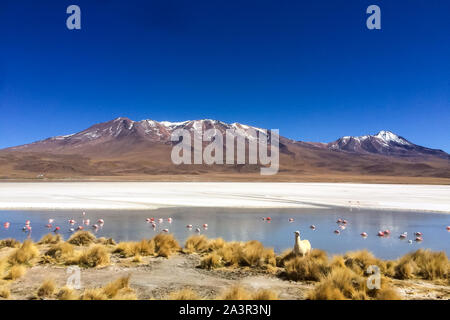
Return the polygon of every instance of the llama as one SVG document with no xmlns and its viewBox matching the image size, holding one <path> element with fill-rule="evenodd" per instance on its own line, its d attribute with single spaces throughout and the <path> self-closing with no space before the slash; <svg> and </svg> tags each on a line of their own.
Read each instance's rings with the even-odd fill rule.
<svg viewBox="0 0 450 320">
<path fill-rule="evenodd" d="M 309 241 L 310 240 L 300 240 L 300 234 L 299 230 L 294 232 L 295 236 L 295 243 L 294 247 L 293 252 L 295 255 L 299 255 L 304 256 L 311 252 L 311 245 Z"/>
</svg>

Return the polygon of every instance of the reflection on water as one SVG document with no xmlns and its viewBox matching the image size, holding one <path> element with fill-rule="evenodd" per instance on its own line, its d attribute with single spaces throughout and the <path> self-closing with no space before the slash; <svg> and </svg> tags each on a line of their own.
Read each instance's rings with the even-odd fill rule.
<svg viewBox="0 0 450 320">
<path fill-rule="evenodd" d="M 430 213 L 377 211 L 367 210 L 327 209 L 263 209 L 172 208 L 146 211 L 88 211 L 85 217 L 90 219 L 92 225 L 100 218 L 105 220 L 104 226 L 96 232 L 98 237 L 113 237 L 116 241 L 131 240 L 138 240 L 151 237 L 165 228 L 169 229 L 182 244 L 199 226 L 201 233 L 211 237 L 221 237 L 228 241 L 235 240 L 243 241 L 252 240 L 259 240 L 266 246 L 272 247 L 278 252 L 293 246 L 294 237 L 293 231 L 300 230 L 302 239 L 309 239 L 313 248 L 325 249 L 331 254 L 366 248 L 382 259 L 392 259 L 419 248 L 429 248 L 433 250 L 443 250 L 450 256 L 450 234 L 445 227 L 450 224 L 450 215 Z M 27 238 L 27 233 L 22 231 L 26 220 L 30 220 L 32 228 L 31 238 L 37 240 L 50 231 L 46 227 L 49 218 L 55 219 L 52 230 L 57 226 L 61 227 L 60 233 L 66 238 L 70 236 L 68 219 L 75 219 L 79 225 L 83 219 L 81 211 L 57 210 L 53 211 L 0 211 L 0 239 L 12 237 L 21 240 Z M 333 232 L 337 227 L 336 221 L 339 217 L 348 220 L 347 228 L 338 235 Z M 408 240 L 413 239 L 416 231 L 423 232 L 423 241 L 409 244 Z M 392 232 L 389 237 L 376 237 L 377 231 L 388 229 Z M 157 228 L 154 230 L 145 218 L 156 217 Z M 408 232 L 408 238 L 404 240 L 399 240 L 399 235 L 404 232 Z M 368 232 L 368 237 L 363 239 L 360 235 L 361 232 Z M 10 222 L 9 230 L 3 227 L 4 222 Z M 270 222 L 264 221 L 261 217 L 271 217 Z M 201 228 L 204 223 L 208 224 L 208 230 Z M 185 227 L 189 224 L 193 225 L 192 231 Z M 164 223 L 158 223 L 158 218 L 164 218 Z M 168 217 L 174 218 L 172 223 L 167 222 Z M 309 228 L 312 224 L 316 226 L 316 231 Z M 289 218 L 294 218 L 294 222 L 289 222 Z M 91 226 L 86 228 L 92 230 Z"/>
</svg>

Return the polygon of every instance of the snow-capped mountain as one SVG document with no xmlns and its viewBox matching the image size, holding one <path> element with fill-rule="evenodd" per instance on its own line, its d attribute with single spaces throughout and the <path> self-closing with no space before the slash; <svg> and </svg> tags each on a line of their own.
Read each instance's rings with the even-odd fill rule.
<svg viewBox="0 0 450 320">
<path fill-rule="evenodd" d="M 99 146 L 111 145 L 113 143 L 121 143 L 123 146 L 122 152 L 126 152 L 128 148 L 132 148 L 133 144 L 141 143 L 158 144 L 165 144 L 171 142 L 171 133 L 178 129 L 184 129 L 204 135 L 206 131 L 210 129 L 217 130 L 223 134 L 228 129 L 234 129 L 236 134 L 243 136 L 250 140 L 255 139 L 254 132 L 262 131 L 262 129 L 237 123 L 230 124 L 217 120 L 208 119 L 196 120 L 190 120 L 181 122 L 157 121 L 148 119 L 139 121 L 134 121 L 127 118 L 120 117 L 107 122 L 96 124 L 78 133 L 53 137 L 29 144 L 11 148 L 8 150 L 25 151 L 46 151 L 55 153 L 75 151 L 88 148 L 95 151 L 94 147 Z"/>
<path fill-rule="evenodd" d="M 331 149 L 356 153 L 364 153 L 377 154 L 391 156 L 413 156 L 428 155 L 448 158 L 448 154 L 441 150 L 432 149 L 416 145 L 406 139 L 391 132 L 383 130 L 374 135 L 354 136 L 345 136 L 333 142 L 326 144 L 327 148 Z"/>
</svg>

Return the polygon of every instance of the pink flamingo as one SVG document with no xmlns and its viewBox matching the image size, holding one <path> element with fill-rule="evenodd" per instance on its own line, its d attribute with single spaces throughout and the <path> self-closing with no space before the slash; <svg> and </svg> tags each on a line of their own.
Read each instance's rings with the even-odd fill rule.
<svg viewBox="0 0 450 320">
<path fill-rule="evenodd" d="M 205 230 L 208 226 L 209 225 L 205 223 L 204 225 L 203 223 L 203 228 L 205 228 Z"/>
<path fill-rule="evenodd" d="M 55 233 L 59 231 L 60 229 L 60 227 L 58 226 L 56 227 L 55 227 L 54 231 Z"/>
<path fill-rule="evenodd" d="M 295 220 L 293 218 L 289 218 L 289 222 L 293 222 Z"/>
<path fill-rule="evenodd" d="M 334 233 L 336 234 L 340 234 L 340 231 L 339 230 L 335 230 Z"/>
<path fill-rule="evenodd" d="M 166 233 L 170 232 L 169 231 L 169 229 L 163 229 L 162 231 Z"/>
<path fill-rule="evenodd" d="M 316 229 L 315 225 L 311 225 L 310 228 L 310 229 L 315 230 Z"/>
<path fill-rule="evenodd" d="M 83 221 L 84 225 L 89 226 L 90 222 L 90 220 L 88 219 L 84 220 Z"/>
<path fill-rule="evenodd" d="M 186 228 L 191 229 L 194 227 L 190 224 L 189 223 L 186 227 Z"/>
<path fill-rule="evenodd" d="M 365 232 L 361 232 L 363 233 L 359 234 L 363 237 L 367 237 L 369 235 Z"/>
<path fill-rule="evenodd" d="M 450 231 L 450 226 L 447 226 L 446 229 L 448 231 Z"/>
<path fill-rule="evenodd" d="M 420 232 L 415 232 L 415 236 L 421 237 L 423 234 Z"/>
<path fill-rule="evenodd" d="M 167 220 L 169 223 L 172 223 L 173 219 L 169 217 Z"/>
<path fill-rule="evenodd" d="M 10 223 L 9 222 L 5 222 L 3 226 L 4 226 L 5 229 L 8 229 L 10 227 Z"/>
<path fill-rule="evenodd" d="M 77 230 L 82 230 L 85 228 L 83 226 L 79 226 L 78 225 Z"/>
<path fill-rule="evenodd" d="M 105 224 L 104 223 L 104 220 L 102 219 L 98 219 L 97 223 L 101 225 Z"/>
<path fill-rule="evenodd" d="M 53 224 L 54 220 L 55 219 L 48 219 L 48 223 L 51 224 Z"/>
<path fill-rule="evenodd" d="M 377 235 L 377 236 L 382 237 L 384 236 L 384 232 L 383 231 L 379 231 Z"/>
</svg>

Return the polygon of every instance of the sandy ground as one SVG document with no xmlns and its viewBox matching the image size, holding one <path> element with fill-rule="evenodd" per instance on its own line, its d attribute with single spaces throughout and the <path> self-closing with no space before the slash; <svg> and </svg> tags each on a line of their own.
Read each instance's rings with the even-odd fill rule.
<svg viewBox="0 0 450 320">
<path fill-rule="evenodd" d="M 138 299 L 167 299 L 170 292 L 176 291 L 186 288 L 192 289 L 200 296 L 206 299 L 214 299 L 233 285 L 240 285 L 252 292 L 261 289 L 269 289 L 277 293 L 281 300 L 292 300 L 305 299 L 308 291 L 314 288 L 315 282 L 298 282 L 283 280 L 274 274 L 269 274 L 248 269 L 220 269 L 209 271 L 198 268 L 200 257 L 195 254 L 188 255 L 178 254 L 167 259 L 165 258 L 145 257 L 139 265 L 131 262 L 117 261 L 110 266 L 102 268 L 81 269 L 81 288 L 80 293 L 86 288 L 102 287 L 111 281 L 123 276 L 131 275 L 130 285 L 136 292 Z M 48 279 L 54 280 L 58 288 L 63 287 L 67 281 L 66 267 L 50 265 L 36 265 L 29 269 L 25 275 L 11 284 L 11 299 L 35 299 L 37 290 L 42 282 Z M 391 282 L 403 299 L 432 299 L 445 300 L 450 299 L 450 290 L 448 286 L 420 280 L 395 280 Z"/>
<path fill-rule="evenodd" d="M 273 183 L 177 182 L 38 182 L 29 183 L 0 183 L 0 209 L 153 209 L 172 206 L 189 207 L 230 207 L 253 208 L 307 208 L 335 206 L 349 206 L 351 201 L 353 206 L 370 209 L 410 210 L 444 212 L 450 213 L 450 186 L 438 185 L 368 184 L 334 183 Z"/>
</svg>

